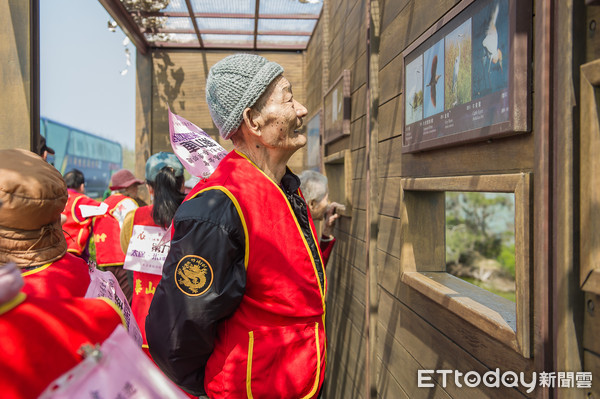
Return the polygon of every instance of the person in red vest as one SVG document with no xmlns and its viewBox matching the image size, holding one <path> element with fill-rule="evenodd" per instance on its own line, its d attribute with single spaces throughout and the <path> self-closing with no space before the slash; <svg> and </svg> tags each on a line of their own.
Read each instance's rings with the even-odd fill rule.
<svg viewBox="0 0 600 399">
<path fill-rule="evenodd" d="M 72 169 L 63 176 L 68 189 L 68 201 L 62 213 L 65 217 L 65 221 L 62 226 L 69 252 L 81 257 L 87 261 L 89 258 L 89 249 L 88 245 L 91 232 L 92 217 L 106 212 L 107 207 L 85 195 L 85 178 L 83 173 L 77 169 Z"/>
<path fill-rule="evenodd" d="M 319 396 L 325 374 L 326 354 L 325 313 L 326 277 L 314 225 L 299 188 L 301 180 L 286 167 L 290 157 L 308 141 L 301 128 L 307 109 L 294 99 L 290 82 L 282 75 L 283 67 L 258 55 L 236 54 L 222 59 L 209 70 L 206 86 L 206 96 L 210 114 L 223 139 L 231 139 L 234 147 L 209 178 L 199 182 L 178 209 L 174 218 L 171 247 L 163 267 L 162 279 L 156 290 L 146 321 L 146 335 L 151 355 L 166 375 L 188 392 L 213 398 L 275 397 L 280 398 L 314 398 Z"/>
<path fill-rule="evenodd" d="M 184 167 L 173 153 L 160 152 L 151 156 L 146 163 L 146 170 L 145 174 L 148 190 L 153 199 L 153 204 L 138 208 L 126 216 L 121 233 L 121 249 L 126 253 L 131 242 L 133 252 L 139 245 L 143 245 L 141 240 L 153 233 L 166 234 L 177 209 L 185 197 L 183 193 L 184 177 Z M 156 288 L 161 278 L 163 265 L 159 262 L 155 263 L 156 267 L 151 268 L 135 267 L 133 274 L 133 295 L 131 305 L 132 311 L 141 331 L 143 340 L 142 348 L 149 355 L 145 331 L 145 320 Z M 159 253 L 146 251 L 146 256 L 141 258 L 146 262 L 150 262 Z M 127 260 L 123 267 L 128 268 Z M 134 230 L 137 234 L 132 237 Z M 141 265 L 143 261 L 135 263 Z M 161 253 L 165 248 L 161 248 Z"/>
<path fill-rule="evenodd" d="M 24 283 L 18 267 L 13 263 L 5 264 L 0 261 L 0 347 L 0 385 L 3 399 L 33 399 L 38 397 L 51 382 L 75 366 L 83 359 L 80 349 L 85 345 L 95 345 L 102 342 L 110 336 L 117 326 L 124 325 L 122 314 L 115 304 L 106 299 L 43 297 L 25 293 L 21 288 Z"/>
<path fill-rule="evenodd" d="M 114 274 L 129 302 L 132 298 L 131 273 L 127 273 L 122 267 L 125 259 L 125 254 L 121 248 L 120 241 L 120 235 L 124 220 L 126 215 L 138 207 L 138 203 L 128 195 L 136 195 L 138 186 L 144 182 L 138 179 L 128 169 L 121 169 L 112 176 L 109 188 L 114 192 L 102 202 L 107 205 L 107 213 L 94 217 L 93 226 L 94 241 L 96 248 L 96 264 Z"/>
<path fill-rule="evenodd" d="M 327 177 L 320 173 L 313 170 L 306 170 L 297 175 L 300 179 L 301 183 L 300 187 L 309 208 L 313 220 L 323 220 L 324 222 L 319 243 L 324 263 L 326 267 L 336 240 L 334 236 L 332 235 L 336 220 L 340 216 L 336 210 L 345 210 L 346 207 L 336 202 L 329 202 L 328 187 L 328 182 Z"/>
<path fill-rule="evenodd" d="M 25 150 L 16 149 L 0 150 L 0 188 L 0 201 L 4 204 L 0 209 L 0 264 L 13 262 L 19 267 L 25 280 L 24 292 L 31 295 L 51 297 L 84 297 L 90 283 L 89 265 L 83 260 L 67 252 L 67 244 L 61 228 L 61 213 L 64 209 L 68 197 L 66 185 L 60 173 L 36 154 Z"/>
</svg>

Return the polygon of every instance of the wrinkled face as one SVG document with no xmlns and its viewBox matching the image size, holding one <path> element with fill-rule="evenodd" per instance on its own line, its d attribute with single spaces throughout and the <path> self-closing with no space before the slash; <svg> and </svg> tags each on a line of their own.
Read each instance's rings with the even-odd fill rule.
<svg viewBox="0 0 600 399">
<path fill-rule="evenodd" d="M 319 202 L 315 200 L 311 200 L 309 205 L 311 214 L 314 221 L 315 220 L 322 220 L 326 211 L 329 202 L 327 193 L 324 198 Z"/>
<path fill-rule="evenodd" d="M 260 129 L 262 141 L 265 147 L 293 152 L 305 145 L 307 141 L 306 136 L 299 131 L 302 126 L 302 119 L 307 113 L 307 109 L 293 98 L 292 88 L 290 82 L 282 76 L 274 81 L 274 86 L 260 111 L 261 126 Z"/>
</svg>

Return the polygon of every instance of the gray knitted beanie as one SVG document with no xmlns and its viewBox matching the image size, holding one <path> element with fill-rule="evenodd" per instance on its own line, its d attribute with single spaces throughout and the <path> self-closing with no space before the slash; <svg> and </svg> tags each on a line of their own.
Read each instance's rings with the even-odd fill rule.
<svg viewBox="0 0 600 399">
<path fill-rule="evenodd" d="M 250 54 L 236 54 L 227 57 L 218 62 L 210 69 L 206 84 L 206 97 L 210 114 L 221 135 L 225 139 L 229 139 L 242 123 L 244 109 L 253 106 L 269 85 L 276 77 L 283 73 L 283 69 L 279 64 L 269 61 L 262 56 Z"/>
</svg>

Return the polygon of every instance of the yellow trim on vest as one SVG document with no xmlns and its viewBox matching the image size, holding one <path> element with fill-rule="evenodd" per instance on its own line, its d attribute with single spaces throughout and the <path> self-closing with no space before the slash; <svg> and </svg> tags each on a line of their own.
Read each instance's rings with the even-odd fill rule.
<svg viewBox="0 0 600 399">
<path fill-rule="evenodd" d="M 142 348 L 149 349 L 149 348 L 148 344 L 142 344 Z"/>
<path fill-rule="evenodd" d="M 249 334 L 248 358 L 247 363 L 246 389 L 248 398 L 252 399 L 253 398 L 251 386 L 251 378 L 252 362 L 253 354 L 254 336 L 253 331 L 250 331 Z"/>
<path fill-rule="evenodd" d="M 314 385 L 310 392 L 305 396 L 301 399 L 309 398 L 313 397 L 317 390 L 319 385 L 321 369 L 320 349 L 319 340 L 319 336 L 318 323 L 315 323 L 315 338 L 316 342 L 317 364 L 317 374 L 316 376 Z"/>
<path fill-rule="evenodd" d="M 315 261 L 311 251 L 297 219 L 290 204 L 287 199 L 283 190 L 256 165 L 252 161 L 239 151 L 233 150 L 238 154 L 247 160 L 261 173 L 276 187 L 283 197 L 294 220 L 298 229 L 298 231 L 304 243 L 312 263 L 321 296 L 323 309 L 325 312 L 325 296 L 324 287 L 322 287 L 318 274 Z M 326 274 L 324 268 L 324 266 L 318 245 L 318 241 L 309 225 L 309 229 L 317 247 L 317 251 L 323 267 L 323 283 L 326 284 Z"/>
<path fill-rule="evenodd" d="M 137 207 L 139 207 L 138 203 L 132 198 L 120 193 L 112 194 L 114 195 L 118 195 L 126 197 L 122 199 L 118 202 L 115 205 L 110 211 L 108 211 L 109 214 L 114 217 L 113 212 L 114 214 L 115 209 L 123 202 L 127 200 L 131 200 Z"/>
<path fill-rule="evenodd" d="M 109 266 L 107 267 L 116 266 L 123 266 L 123 263 L 107 263 L 99 264 L 98 262 L 97 266 L 105 267 Z"/>
<path fill-rule="evenodd" d="M 25 277 L 42 271 L 46 269 L 52 265 L 52 262 L 45 264 L 42 266 L 38 268 L 21 273 L 22 276 Z"/>
<path fill-rule="evenodd" d="M 0 315 L 4 314 L 18 306 L 20 304 L 26 299 L 27 295 L 23 292 L 19 292 L 14 298 L 0 305 Z"/>
<path fill-rule="evenodd" d="M 200 194 L 207 191 L 212 190 L 219 190 L 226 194 L 230 199 L 233 203 L 240 217 L 243 226 L 245 238 L 245 255 L 244 259 L 245 269 L 247 270 L 249 259 L 249 239 L 248 230 L 243 213 L 239 204 L 237 200 L 233 194 L 226 188 L 222 186 L 211 186 L 213 187 L 208 187 L 201 190 L 196 193 L 187 200 L 190 200 L 196 197 Z"/>
<path fill-rule="evenodd" d="M 128 332 L 129 330 L 126 321 L 121 309 L 111 300 L 105 297 L 98 297 L 98 299 L 100 299 L 104 301 L 115 310 L 120 317 L 123 325 Z"/>
<path fill-rule="evenodd" d="M 79 224 L 80 224 L 84 221 L 79 220 L 76 216 L 75 208 L 78 201 L 84 196 L 82 195 L 78 195 L 74 200 L 71 209 L 71 213 L 74 220 Z"/>
</svg>

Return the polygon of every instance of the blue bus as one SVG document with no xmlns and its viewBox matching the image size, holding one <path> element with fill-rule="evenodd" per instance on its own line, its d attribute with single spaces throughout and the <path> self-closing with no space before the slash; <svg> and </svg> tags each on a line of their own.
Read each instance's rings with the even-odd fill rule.
<svg viewBox="0 0 600 399">
<path fill-rule="evenodd" d="M 55 151 L 55 155 L 49 154 L 47 160 L 56 167 L 62 175 L 74 168 L 78 169 L 84 173 L 86 184 L 86 194 L 93 198 L 101 198 L 108 187 L 112 174 L 122 168 L 123 161 L 121 144 L 81 130 L 41 117 L 40 122 L 41 135 L 46 138 L 47 145 Z"/>
</svg>

